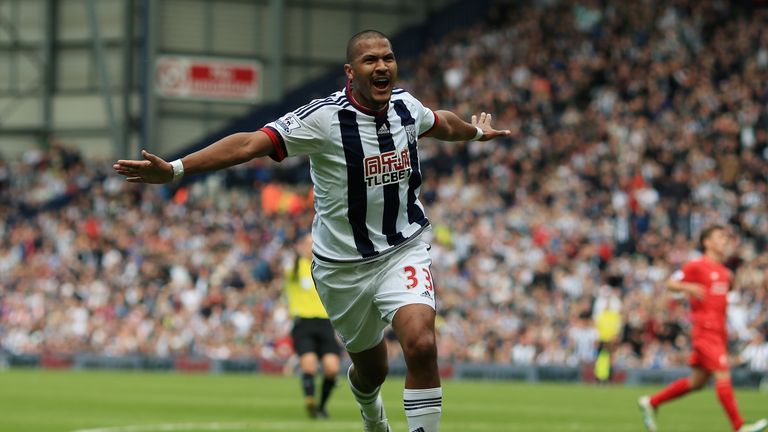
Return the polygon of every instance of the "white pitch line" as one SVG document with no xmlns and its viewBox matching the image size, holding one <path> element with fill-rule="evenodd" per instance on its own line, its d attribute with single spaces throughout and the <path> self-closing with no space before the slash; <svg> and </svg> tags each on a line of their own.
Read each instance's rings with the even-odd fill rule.
<svg viewBox="0 0 768 432">
<path fill-rule="evenodd" d="M 70 432 L 146 432 L 203 431 L 233 431 L 246 430 L 254 432 L 266 431 L 294 430 L 307 428 L 309 422 L 293 421 L 269 421 L 265 422 L 259 422 L 223 423 L 219 422 L 205 423 L 171 423 L 106 427 L 87 429 L 79 429 Z M 312 422 L 310 428 L 314 431 L 360 431 L 361 422 L 355 421 L 323 421 L 321 422 Z M 455 422 L 443 425 L 443 429 L 461 431 L 481 431 L 498 430 L 499 423 L 479 422 Z M 512 423 L 504 426 L 505 430 L 509 432 L 525 430 L 530 430 L 539 426 L 543 429 L 549 426 L 544 423 L 538 424 L 529 423 L 522 425 Z M 565 425 L 558 425 L 560 429 L 566 431 L 586 431 L 590 429 L 586 426 L 575 422 Z M 612 431 L 633 431 L 638 428 L 633 424 L 612 425 Z M 404 423 L 394 422 L 391 426 L 404 427 Z"/>
<path fill-rule="evenodd" d="M 174 423 L 118 426 L 87 429 L 79 429 L 71 432 L 165 432 L 195 430 L 217 431 L 236 430 L 252 430 L 259 431 L 286 430 L 300 428 L 306 426 L 307 422 L 270 422 L 248 423 L 225 423 L 215 422 L 213 423 Z M 339 428 L 350 429 L 359 426 L 359 422 L 317 422 L 313 424 L 313 430 L 338 430 Z"/>
</svg>

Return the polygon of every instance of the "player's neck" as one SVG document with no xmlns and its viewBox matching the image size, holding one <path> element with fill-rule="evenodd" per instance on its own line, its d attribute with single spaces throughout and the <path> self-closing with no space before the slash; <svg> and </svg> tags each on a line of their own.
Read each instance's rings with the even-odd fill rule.
<svg viewBox="0 0 768 432">
<path fill-rule="evenodd" d="M 716 262 L 720 263 L 724 262 L 725 258 L 722 254 L 719 254 L 713 251 L 707 251 L 704 256 Z"/>
<path fill-rule="evenodd" d="M 385 111 L 388 107 L 389 101 L 382 104 L 378 104 L 374 101 L 368 100 L 358 91 L 352 86 L 350 81 L 347 85 L 347 94 L 352 104 L 359 108 L 369 111 L 373 114 L 376 115 Z"/>
<path fill-rule="evenodd" d="M 381 104 L 376 103 L 373 101 L 367 100 L 362 94 L 358 93 L 353 89 L 350 95 L 355 103 L 371 111 L 380 112 L 385 110 L 388 104 L 388 102 Z"/>
</svg>

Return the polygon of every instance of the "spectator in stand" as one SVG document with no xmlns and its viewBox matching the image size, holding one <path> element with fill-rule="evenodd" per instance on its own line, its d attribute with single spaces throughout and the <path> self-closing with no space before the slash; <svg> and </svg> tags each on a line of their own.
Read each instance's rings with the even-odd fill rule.
<svg viewBox="0 0 768 432">
<path fill-rule="evenodd" d="M 740 361 L 753 371 L 758 372 L 768 373 L 768 331 L 765 330 L 761 331 L 755 331 L 750 341 L 742 351 L 739 357 Z"/>
</svg>

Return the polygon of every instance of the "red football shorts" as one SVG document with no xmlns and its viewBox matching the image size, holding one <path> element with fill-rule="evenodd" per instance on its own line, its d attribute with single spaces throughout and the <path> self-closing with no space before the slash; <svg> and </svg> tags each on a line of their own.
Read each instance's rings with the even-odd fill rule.
<svg viewBox="0 0 768 432">
<path fill-rule="evenodd" d="M 690 356 L 689 361 L 689 365 L 693 367 L 699 367 L 708 371 L 720 371 L 729 369 L 727 355 L 727 350 L 725 344 L 721 341 L 714 341 L 711 339 L 693 340 L 693 351 Z"/>
</svg>

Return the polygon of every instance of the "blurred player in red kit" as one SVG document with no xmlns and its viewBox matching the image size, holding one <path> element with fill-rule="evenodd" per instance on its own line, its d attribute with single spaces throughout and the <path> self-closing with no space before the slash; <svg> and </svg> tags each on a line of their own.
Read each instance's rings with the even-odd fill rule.
<svg viewBox="0 0 768 432">
<path fill-rule="evenodd" d="M 726 312 L 727 302 L 726 297 L 731 286 L 732 278 L 731 271 L 723 265 L 731 250 L 731 238 L 724 226 L 714 225 L 704 229 L 700 236 L 700 246 L 703 251 L 703 255 L 686 263 L 683 267 L 669 278 L 667 285 L 670 290 L 688 295 L 693 319 L 692 340 L 692 353 L 689 361 L 692 371 L 689 377 L 677 380 L 653 396 L 643 396 L 638 401 L 646 428 L 652 432 L 656 432 L 655 413 L 659 406 L 694 391 L 701 390 L 713 375 L 715 379 L 715 389 L 720 402 L 728 416 L 734 431 L 743 432 L 757 432 L 766 430 L 768 423 L 764 418 L 752 424 L 745 424 L 738 410 L 732 386 L 727 356 Z"/>
</svg>

